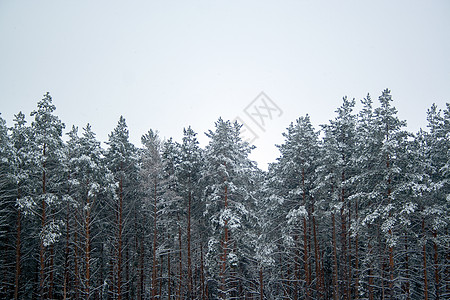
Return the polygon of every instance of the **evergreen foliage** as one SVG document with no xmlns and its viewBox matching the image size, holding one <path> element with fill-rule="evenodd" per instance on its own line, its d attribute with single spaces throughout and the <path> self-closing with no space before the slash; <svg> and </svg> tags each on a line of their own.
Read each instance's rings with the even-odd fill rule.
<svg viewBox="0 0 450 300">
<path fill-rule="evenodd" d="M 254 147 L 243 140 L 241 134 L 242 125 L 218 118 L 214 129 L 207 132 L 209 143 L 202 149 L 192 127 L 184 128 L 182 141 L 162 140 L 157 131 L 151 129 L 142 136 L 142 149 L 129 142 L 128 126 L 121 116 L 104 149 L 88 123 L 80 136 L 77 127 L 72 127 L 65 142 L 61 139 L 64 125 L 55 114 L 56 106 L 47 92 L 31 114 L 33 121 L 27 126 L 24 113 L 18 112 L 10 129 L 0 117 L 0 299 L 339 299 L 448 299 L 450 295 L 449 259 L 450 141 L 450 105 L 440 109 L 434 104 L 427 112 L 428 127 L 414 134 L 405 131 L 406 122 L 398 118 L 390 90 L 385 89 L 375 106 L 369 94 L 361 101 L 362 109 L 355 112 L 356 100 L 344 97 L 334 119 L 316 131 L 307 114 L 290 124 L 283 134 L 284 140 L 278 147 L 280 155 L 265 173 L 248 157 Z"/>
</svg>

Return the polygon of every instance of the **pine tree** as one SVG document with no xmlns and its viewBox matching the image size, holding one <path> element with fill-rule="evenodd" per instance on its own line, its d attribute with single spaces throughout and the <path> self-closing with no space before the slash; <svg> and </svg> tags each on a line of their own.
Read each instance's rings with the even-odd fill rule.
<svg viewBox="0 0 450 300">
<path fill-rule="evenodd" d="M 34 271 L 28 255 L 24 251 L 24 242 L 29 241 L 32 235 L 33 229 L 24 217 L 32 215 L 34 208 L 32 198 L 37 188 L 36 181 L 32 179 L 33 170 L 37 168 L 33 160 L 30 137 L 31 135 L 30 127 L 26 126 L 25 115 L 20 111 L 15 117 L 14 122 L 14 126 L 11 130 L 11 141 L 13 145 L 14 158 L 12 162 L 12 179 L 14 183 L 14 193 L 16 198 L 15 213 L 16 217 L 15 236 L 15 269 L 14 292 L 14 298 L 18 299 L 21 295 L 26 298 L 32 296 L 32 289 L 27 289 L 25 283 L 32 280 L 30 276 Z"/>
<path fill-rule="evenodd" d="M 199 224 L 201 217 L 198 212 L 200 208 L 200 190 L 198 186 L 201 168 L 201 151 L 197 141 L 196 134 L 191 127 L 183 130 L 184 135 L 181 146 L 179 144 L 179 161 L 176 170 L 176 175 L 178 183 L 179 191 L 184 203 L 183 207 L 186 207 L 186 239 L 187 273 L 188 293 L 186 298 L 191 299 L 196 297 L 193 279 L 193 275 L 194 263 L 198 268 L 198 263 L 195 264 L 193 251 L 193 246 L 203 242 L 201 235 L 202 233 L 199 227 L 192 224 Z M 201 288 L 198 298 L 202 297 L 205 290 Z M 203 279 L 201 284 L 204 285 Z M 196 239 L 193 241 L 193 236 Z"/>
<path fill-rule="evenodd" d="M 352 259 L 350 251 L 351 247 L 351 237 L 349 233 L 349 229 L 352 219 L 353 206 L 350 199 L 354 192 L 353 179 L 356 173 L 354 164 L 356 140 L 356 117 L 353 113 L 353 109 L 355 105 L 355 100 L 350 100 L 344 96 L 342 106 L 337 109 L 337 115 L 335 119 L 331 120 L 329 124 L 323 126 L 325 134 L 324 141 L 324 148 L 328 166 L 332 171 L 326 175 L 333 177 L 333 189 L 334 199 L 337 200 L 334 204 L 338 211 L 340 218 L 340 239 L 341 251 L 339 260 L 340 266 L 339 276 L 341 279 L 339 284 L 342 288 L 340 292 L 345 299 L 350 299 L 352 294 L 354 293 L 351 289 L 352 286 L 357 286 L 352 281 L 352 270 L 351 261 Z"/>
<path fill-rule="evenodd" d="M 39 206 L 37 213 L 41 223 L 39 259 L 39 286 L 37 290 L 40 298 L 44 299 L 53 297 L 54 284 L 54 247 L 56 243 L 61 235 L 61 221 L 56 214 L 61 203 L 61 184 L 64 179 L 60 177 L 61 171 L 61 163 L 64 153 L 63 149 L 62 132 L 64 125 L 54 113 L 56 108 L 49 93 L 46 93 L 43 99 L 37 103 L 37 110 L 30 114 L 35 117 L 32 123 L 32 139 L 35 147 L 34 152 L 36 159 L 40 164 L 41 190 L 36 199 Z"/>
<path fill-rule="evenodd" d="M 241 297 L 246 293 L 241 276 L 248 274 L 249 260 L 253 255 L 246 240 L 254 222 L 253 208 L 254 200 L 251 192 L 251 180 L 249 175 L 255 164 L 248 159 L 248 155 L 253 148 L 241 139 L 240 134 L 241 125 L 236 122 L 224 121 L 220 118 L 217 122 L 215 131 L 208 131 L 207 136 L 211 139 L 205 150 L 205 167 L 202 178 L 205 189 L 206 210 L 204 214 L 208 221 L 208 248 L 206 256 L 206 261 L 209 271 L 209 279 L 215 286 L 209 285 L 210 298 L 218 292 L 217 296 L 223 299 Z"/>
<path fill-rule="evenodd" d="M 13 231 L 14 226 L 12 226 L 14 218 L 12 218 L 15 212 L 13 199 L 15 195 L 13 190 L 14 184 L 13 176 L 11 176 L 14 169 L 14 153 L 13 148 L 6 124 L 6 121 L 0 117 L 0 251 L 2 252 L 2 256 L 0 260 L 0 273 L 2 278 L 0 281 L 0 296 L 4 298 L 12 297 L 13 286 L 14 282 L 11 261 L 14 256 L 13 251 L 13 247 L 10 242 L 10 236 Z"/>
<path fill-rule="evenodd" d="M 314 200 L 311 192 L 315 178 L 315 169 L 317 165 L 318 151 L 318 134 L 314 129 L 311 123 L 308 115 L 298 119 L 295 124 L 291 123 L 284 135 L 285 139 L 285 143 L 279 146 L 281 154 L 276 166 L 276 182 L 278 182 L 278 196 L 281 200 L 278 204 L 283 215 L 279 218 L 284 219 L 281 233 L 284 237 L 286 249 L 291 249 L 292 278 L 287 280 L 293 281 L 292 294 L 293 298 L 297 300 L 300 295 L 300 283 L 304 286 L 304 297 L 307 299 L 312 297 L 312 280 L 311 237 L 312 213 L 314 204 Z M 315 263 L 319 264 L 317 244 L 314 244 L 315 250 Z M 318 265 L 316 265 L 316 280 L 320 281 L 318 272 Z M 303 268 L 299 267 L 303 261 Z"/>
<path fill-rule="evenodd" d="M 145 148 L 141 154 L 141 169 L 140 173 L 141 183 L 145 199 L 143 204 L 147 213 L 149 219 L 153 221 L 149 224 L 149 228 L 152 228 L 151 233 L 152 238 L 151 257 L 151 276 L 147 276 L 151 279 L 151 294 L 153 300 L 159 296 L 158 281 L 158 269 L 163 267 L 159 266 L 158 259 L 162 249 L 159 244 L 159 239 L 161 235 L 159 232 L 159 228 L 161 225 L 158 219 L 161 214 L 162 201 L 161 196 L 164 192 L 162 188 L 163 174 L 163 164 L 161 156 L 161 141 L 156 131 L 149 130 L 149 132 L 141 137 L 141 141 Z"/>
<path fill-rule="evenodd" d="M 135 208 L 136 195 L 137 191 L 137 178 L 138 174 L 137 155 L 134 145 L 129 142 L 129 134 L 125 119 L 121 116 L 116 127 L 109 136 L 108 149 L 105 157 L 108 169 L 113 173 L 114 179 L 116 186 L 116 190 L 111 207 L 112 211 L 111 217 L 115 216 L 114 223 L 114 229 L 115 235 L 113 239 L 114 246 L 110 254 L 113 259 L 110 267 L 112 271 L 110 291 L 119 300 L 125 296 L 128 297 L 130 292 L 127 277 L 129 277 L 129 270 L 128 265 L 130 261 L 126 259 L 128 249 L 132 226 L 131 217 Z"/>
<path fill-rule="evenodd" d="M 98 249 L 92 247 L 101 241 L 96 241 L 103 233 L 97 224 L 104 221 L 100 219 L 100 215 L 99 210 L 106 204 L 101 202 L 113 183 L 108 181 L 111 177 L 102 160 L 103 152 L 91 129 L 91 127 L 88 123 L 84 130 L 82 138 L 77 136 L 77 127 L 71 131 L 68 143 L 69 151 L 69 160 L 68 167 L 70 171 L 70 198 L 65 198 L 68 202 L 66 206 L 69 210 L 67 217 L 71 214 L 75 217 L 76 223 L 74 230 L 77 237 L 78 244 L 73 245 L 77 248 L 80 263 L 76 281 L 80 281 L 76 294 L 88 299 L 92 298 L 94 291 L 100 287 L 94 285 L 104 282 L 95 282 L 92 278 L 92 274 L 98 274 L 100 268 L 93 254 L 98 257 Z M 66 226 L 69 226 L 69 222 L 66 222 Z"/>
</svg>

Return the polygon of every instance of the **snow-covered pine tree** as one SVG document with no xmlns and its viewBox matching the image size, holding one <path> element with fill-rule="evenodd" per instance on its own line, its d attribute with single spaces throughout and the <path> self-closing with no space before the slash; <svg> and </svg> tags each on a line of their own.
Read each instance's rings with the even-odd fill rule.
<svg viewBox="0 0 450 300">
<path fill-rule="evenodd" d="M 179 192 L 179 186 L 178 179 L 176 175 L 176 169 L 179 163 L 179 148 L 177 143 L 173 142 L 172 138 L 163 142 L 161 151 L 162 173 L 162 179 L 160 183 L 160 187 L 162 192 L 161 196 L 160 211 L 158 218 L 158 224 L 161 234 L 159 240 L 161 246 L 160 257 L 160 274 L 167 274 L 167 278 L 160 278 L 160 297 L 166 297 L 170 299 L 174 293 L 179 298 L 186 298 L 187 292 L 186 273 L 186 269 L 183 263 L 186 256 L 183 244 L 186 223 L 183 217 L 186 210 Z M 177 270 L 177 274 L 176 278 L 172 278 L 172 270 Z M 165 267 L 166 272 L 162 272 Z M 163 286 L 163 282 L 168 284 Z M 165 265 L 164 260 L 168 262 Z"/>
<path fill-rule="evenodd" d="M 202 155 L 196 135 L 195 131 L 190 127 L 183 129 L 183 136 L 182 143 L 178 145 L 179 156 L 176 171 L 175 170 L 178 183 L 178 189 L 183 202 L 183 206 L 185 209 L 186 229 L 186 236 L 187 282 L 188 288 L 187 299 L 192 299 L 199 298 L 204 299 L 205 295 L 204 286 L 204 275 L 201 271 L 203 267 L 201 259 L 203 252 L 199 255 L 195 256 L 198 251 L 202 251 L 204 243 L 204 239 L 202 227 L 202 210 L 200 198 L 201 196 L 201 191 L 199 187 L 199 181 L 201 173 L 202 161 L 201 162 Z M 196 278 L 196 282 L 200 281 L 200 287 L 194 287 L 193 269 L 196 270 L 195 274 L 200 273 L 200 278 Z"/>
<path fill-rule="evenodd" d="M 208 223 L 208 247 L 206 257 L 206 262 L 208 269 L 208 289 L 209 297 L 226 299 L 233 298 L 242 298 L 252 288 L 247 283 L 253 275 L 249 272 L 254 254 L 248 241 L 252 228 L 255 224 L 255 219 L 253 211 L 255 202 L 251 192 L 253 184 L 250 174 L 255 167 L 254 163 L 248 159 L 248 155 L 253 147 L 243 141 L 240 135 L 241 125 L 236 122 L 225 121 L 220 118 L 215 124 L 215 131 L 210 130 L 207 135 L 210 139 L 205 151 L 205 165 L 201 180 L 205 187 L 204 198 L 206 202 L 204 215 Z"/>
<path fill-rule="evenodd" d="M 355 201 L 355 217 L 352 226 L 352 233 L 355 237 L 355 249 L 358 249 L 358 255 L 356 255 L 355 268 L 357 273 L 355 277 L 357 279 L 359 288 L 359 297 L 367 298 L 371 300 L 375 299 L 375 287 L 378 281 L 382 277 L 379 274 L 378 261 L 375 255 L 377 243 L 377 237 L 379 233 L 372 222 L 363 222 L 364 216 L 370 215 L 376 204 L 376 193 L 372 193 L 377 183 L 373 178 L 374 176 L 373 169 L 376 164 L 376 155 L 373 155 L 379 150 L 379 143 L 374 134 L 376 130 L 373 102 L 368 93 L 367 97 L 361 100 L 363 107 L 358 114 L 355 151 L 358 155 L 354 158 L 357 166 L 356 185 L 356 190 L 353 197 Z"/>
<path fill-rule="evenodd" d="M 31 125 L 32 129 L 32 138 L 35 160 L 39 162 L 39 175 L 41 182 L 40 191 L 34 199 L 38 208 L 36 212 L 41 224 L 40 228 L 39 241 L 40 246 L 39 253 L 39 284 L 36 290 L 41 299 L 53 298 L 54 286 L 55 265 L 54 258 L 55 253 L 54 248 L 56 243 L 62 234 L 62 221 L 57 214 L 60 210 L 62 190 L 61 187 L 65 179 L 60 176 L 63 174 L 61 162 L 64 160 L 64 145 L 62 139 L 62 132 L 64 125 L 54 113 L 56 108 L 48 91 L 37 105 L 37 110 L 33 111 L 30 115 L 35 118 Z"/>
<path fill-rule="evenodd" d="M 432 105 L 427 113 L 428 127 L 428 132 L 421 132 L 417 137 L 421 142 L 421 146 L 424 159 L 423 160 L 426 164 L 426 171 L 422 178 L 427 179 L 424 190 L 425 197 L 418 198 L 423 220 L 423 230 L 424 236 L 422 241 L 423 247 L 424 262 L 428 259 L 429 270 L 426 270 L 424 263 L 424 281 L 427 279 L 428 286 L 423 290 L 427 290 L 430 298 L 441 299 L 445 299 L 449 294 L 448 263 L 449 257 L 445 250 L 448 249 L 448 232 L 450 220 L 450 215 L 448 203 L 449 199 L 450 181 L 450 105 L 448 102 L 444 111 L 439 110 L 436 105 Z M 429 278 L 425 278 L 425 274 L 429 274 Z M 446 281 L 447 287 L 442 283 Z"/>
<path fill-rule="evenodd" d="M 402 179 L 402 173 L 406 171 L 401 169 L 401 154 L 404 150 L 407 133 L 402 128 L 406 126 L 406 122 L 398 119 L 396 108 L 390 103 L 393 102 L 390 90 L 386 89 L 379 98 L 380 106 L 375 109 L 375 118 L 377 126 L 376 134 L 379 139 L 381 146 L 377 155 L 379 181 L 376 189 L 379 194 L 378 203 L 383 203 L 383 210 L 381 218 L 381 233 L 388 252 L 388 258 L 386 272 L 387 278 L 386 278 L 387 287 L 386 294 L 392 297 L 396 297 L 402 293 L 398 288 L 397 282 L 399 273 L 396 270 L 397 266 L 394 260 L 395 250 L 398 247 L 399 237 L 395 230 L 399 226 L 396 214 L 401 211 L 402 207 L 400 199 Z"/>
<path fill-rule="evenodd" d="M 150 274 L 143 275 L 150 280 L 151 297 L 154 299 L 160 295 L 159 286 L 158 270 L 162 270 L 162 266 L 159 262 L 159 257 L 163 249 L 160 242 L 166 238 L 161 232 L 161 222 L 158 220 L 161 215 L 162 201 L 162 195 L 165 193 L 163 185 L 164 172 L 163 163 L 161 155 L 161 151 L 162 143 L 157 132 L 150 129 L 147 134 L 143 135 L 141 139 L 144 148 L 141 153 L 140 160 L 141 165 L 140 172 L 140 179 L 142 191 L 144 199 L 142 205 L 144 211 L 149 221 L 148 226 L 149 231 L 147 235 L 153 238 L 148 244 L 151 244 L 151 263 Z M 142 283 L 144 289 L 145 291 L 145 283 Z"/>
<path fill-rule="evenodd" d="M 281 262 L 278 266 L 281 277 L 288 286 L 281 288 L 287 291 L 294 300 L 300 297 L 310 298 L 314 295 L 319 298 L 319 285 L 316 285 L 317 289 L 313 292 L 312 288 L 312 265 L 314 264 L 315 281 L 319 284 L 320 278 L 317 242 L 312 246 L 312 219 L 314 208 L 314 199 L 311 193 L 315 179 L 315 171 L 317 164 L 319 151 L 318 134 L 314 129 L 308 115 L 298 118 L 296 123 L 291 123 L 284 134 L 285 140 L 284 144 L 278 146 L 281 154 L 276 164 L 272 165 L 270 174 L 274 172 L 275 180 L 272 179 L 272 187 L 278 191 L 274 196 L 275 202 L 271 205 L 276 205 L 281 216 L 278 217 L 280 224 L 280 236 L 283 237 L 281 251 L 285 251 L 285 257 L 280 258 Z M 314 249 L 314 258 L 312 259 L 311 249 Z"/>
<path fill-rule="evenodd" d="M 0 281 L 0 297 L 7 298 L 11 298 L 13 295 L 12 291 L 14 291 L 14 273 L 11 262 L 14 261 L 14 247 L 10 242 L 11 238 L 10 237 L 14 230 L 14 222 L 16 214 L 14 206 L 15 202 L 14 183 L 12 173 L 14 169 L 14 153 L 10 137 L 8 133 L 8 129 L 6 125 L 6 121 L 0 116 L 0 250 L 2 254 L 0 260 L 0 273 L 2 278 Z"/>
<path fill-rule="evenodd" d="M 132 250 L 134 243 L 130 243 L 133 239 L 133 218 L 136 207 L 136 202 L 138 182 L 138 160 L 136 148 L 129 140 L 129 133 L 125 118 L 121 116 L 116 127 L 109 136 L 108 147 L 105 157 L 107 167 L 113 174 L 116 187 L 116 192 L 112 200 L 110 217 L 114 227 L 114 237 L 112 237 L 112 248 L 108 249 L 111 260 L 111 277 L 109 281 L 111 294 L 119 300 L 130 295 L 131 286 L 129 285 L 130 275 L 130 257 L 136 257 L 128 252 Z"/>
<path fill-rule="evenodd" d="M 103 238 L 106 234 L 102 229 L 104 220 L 102 218 L 101 210 L 106 206 L 104 202 L 106 195 L 112 195 L 113 187 L 112 175 L 106 167 L 103 160 L 103 151 L 89 124 L 87 124 L 80 138 L 77 134 L 77 128 L 73 128 L 69 134 L 70 139 L 67 143 L 68 149 L 69 189 L 70 196 L 66 197 L 66 207 L 68 211 L 66 222 L 67 230 L 75 235 L 74 251 L 76 251 L 77 277 L 74 281 L 78 283 L 74 285 L 76 287 L 75 294 L 88 300 L 98 293 L 106 277 L 102 267 L 99 262 L 102 261 L 101 252 Z M 70 215 L 75 220 L 74 225 L 70 226 Z M 101 278 L 92 278 L 94 274 Z"/>
<path fill-rule="evenodd" d="M 360 285 L 356 282 L 353 282 L 352 258 L 351 252 L 352 242 L 349 228 L 352 221 L 354 208 L 353 204 L 351 200 L 354 193 L 354 187 L 353 180 L 356 173 L 354 161 L 355 156 L 356 136 L 356 116 L 352 113 L 355 105 L 355 100 L 344 97 L 342 105 L 336 110 L 337 115 L 334 120 L 330 120 L 329 124 L 323 125 L 324 134 L 323 145 L 324 155 L 323 159 L 327 165 L 325 169 L 329 169 L 325 176 L 333 179 L 332 196 L 329 208 L 330 212 L 334 213 L 339 215 L 340 231 L 340 253 L 338 253 L 339 268 L 338 273 L 338 284 L 340 288 L 339 293 L 346 299 L 351 299 L 357 292 L 352 288 Z M 333 242 L 337 244 L 338 240 Z"/>
<path fill-rule="evenodd" d="M 380 106 L 373 110 L 370 99 L 366 99 L 364 108 L 360 114 L 358 129 L 358 150 L 359 156 L 356 160 L 361 171 L 358 176 L 358 186 L 356 196 L 360 201 L 360 219 L 357 232 L 364 236 L 364 247 L 368 248 L 362 255 L 363 263 L 368 271 L 367 280 L 361 284 L 367 284 L 368 295 L 369 299 L 384 297 L 398 297 L 406 292 L 400 288 L 402 284 L 399 277 L 401 254 L 403 250 L 400 242 L 399 217 L 404 201 L 402 197 L 405 170 L 402 158 L 406 148 L 407 132 L 402 129 L 407 123 L 400 121 L 397 116 L 397 110 L 391 105 L 392 99 L 390 92 L 387 88 L 379 98 Z M 396 265 L 395 256 L 399 260 Z"/>
<path fill-rule="evenodd" d="M 14 118 L 14 125 L 11 129 L 11 141 L 13 148 L 14 157 L 11 162 L 12 168 L 11 176 L 14 183 L 15 209 L 16 222 L 15 223 L 15 269 L 14 292 L 14 299 L 25 298 L 31 298 L 33 294 L 33 287 L 28 284 L 34 280 L 33 275 L 36 269 L 36 263 L 30 253 L 37 253 L 38 249 L 37 245 L 33 245 L 34 251 L 29 247 L 36 229 L 35 225 L 29 217 L 33 215 L 35 207 L 32 198 L 35 194 L 38 187 L 38 182 L 33 179 L 33 170 L 36 170 L 37 165 L 35 160 L 33 160 L 32 143 L 30 140 L 31 136 L 31 128 L 26 125 L 25 115 L 20 111 Z"/>
</svg>

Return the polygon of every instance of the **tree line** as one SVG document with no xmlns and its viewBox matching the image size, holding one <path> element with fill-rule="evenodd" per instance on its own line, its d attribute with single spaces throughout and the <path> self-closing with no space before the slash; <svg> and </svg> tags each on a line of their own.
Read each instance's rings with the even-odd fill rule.
<svg viewBox="0 0 450 300">
<path fill-rule="evenodd" d="M 15 115 L 13 126 L 9 128 L 0 117 L 0 298 L 7 299 L 348 299 L 448 299 L 450 292 L 449 258 L 450 142 L 450 104 L 441 110 L 434 104 L 427 112 L 428 128 L 413 134 L 405 130 L 406 122 L 398 118 L 388 89 L 382 92 L 375 107 L 370 95 L 361 100 L 362 110 L 355 111 L 356 100 L 344 97 L 334 119 L 316 130 L 307 114 L 292 122 L 283 134 L 284 140 L 278 147 L 281 155 L 263 172 L 248 156 L 254 147 L 242 139 L 240 132 L 242 125 L 218 118 L 214 129 L 207 132 L 209 143 L 202 149 L 192 127 L 184 128 L 182 141 L 164 140 L 152 129 L 141 137 L 143 147 L 139 148 L 130 143 L 126 120 L 122 116 L 108 138 L 106 150 L 102 147 L 88 123 L 81 131 L 73 126 L 63 141 L 64 124 L 54 113 L 56 108 L 49 93 L 45 94 L 31 114 L 33 120 L 29 126 L 22 111 Z"/>
</svg>

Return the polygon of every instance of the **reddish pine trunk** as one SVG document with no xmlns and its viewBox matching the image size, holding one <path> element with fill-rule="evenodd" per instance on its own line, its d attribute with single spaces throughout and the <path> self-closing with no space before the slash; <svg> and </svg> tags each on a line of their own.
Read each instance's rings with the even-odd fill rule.
<svg viewBox="0 0 450 300">
<path fill-rule="evenodd" d="M 155 299 L 157 295 L 157 261 L 156 256 L 157 236 L 157 183 L 155 178 L 154 185 L 154 224 L 153 245 L 153 259 L 152 280 L 152 299 Z"/>
<path fill-rule="evenodd" d="M 159 275 L 159 290 L 158 295 L 161 296 L 162 294 L 162 288 L 163 282 L 162 278 L 163 272 L 163 255 L 160 255 L 160 266 L 161 266 L 159 270 L 160 274 Z"/>
<path fill-rule="evenodd" d="M 183 278 L 182 277 L 183 272 L 182 267 L 182 241 L 181 230 L 181 226 L 179 226 L 178 229 L 178 233 L 179 251 L 179 282 L 178 291 L 179 299 L 181 299 L 182 293 Z M 180 220 L 179 215 L 178 217 L 177 216 L 179 222 Z"/>
<path fill-rule="evenodd" d="M 45 269 L 45 250 L 43 240 L 41 237 L 40 242 L 40 283 L 39 287 L 40 295 L 41 299 L 44 299 L 44 279 L 45 273 L 44 275 Z M 41 226 L 43 230 L 46 222 L 46 204 L 45 200 L 46 188 L 46 181 L 45 162 L 43 163 L 42 186 L 42 194 L 43 196 L 42 201 L 42 205 Z M 43 150 L 43 156 L 45 159 L 46 151 L 46 146 L 44 143 Z"/>
<path fill-rule="evenodd" d="M 332 236 L 333 252 L 334 274 L 333 279 L 334 289 L 333 293 L 334 295 L 334 299 L 337 300 L 339 299 L 338 278 L 338 273 L 337 254 L 336 235 L 335 220 L 335 216 L 333 212 L 332 214 Z"/>
<path fill-rule="evenodd" d="M 405 265 L 406 273 L 406 277 L 405 290 L 407 298 L 407 300 L 410 300 L 410 282 L 409 265 L 409 261 L 408 246 L 408 242 L 407 235 L 405 232 L 405 238 L 404 236 L 405 242 L 405 251 L 406 255 L 405 260 L 406 267 Z"/>
<path fill-rule="evenodd" d="M 320 297 L 321 299 L 324 295 L 322 288 L 323 279 L 321 275 L 320 266 L 319 247 L 317 237 L 316 229 L 316 225 L 314 211 L 314 203 L 312 206 L 312 216 L 313 232 L 314 252 L 315 267 L 316 279 L 316 287 L 319 299 Z"/>
<path fill-rule="evenodd" d="M 426 251 L 426 244 L 424 241 L 423 250 L 423 267 L 424 285 L 424 300 L 428 300 L 428 285 L 427 270 Z M 425 222 L 423 218 L 422 220 L 422 229 L 424 237 L 425 237 Z"/>
<path fill-rule="evenodd" d="M 310 299 L 310 272 L 308 252 L 308 241 L 307 226 L 306 215 L 303 219 L 303 226 L 304 248 L 304 268 L 305 272 L 306 290 L 306 299 Z M 306 210 L 307 204 L 306 206 L 305 176 L 305 172 L 303 168 L 302 173 L 302 180 L 303 196 L 302 194 L 303 200 L 303 204 Z"/>
<path fill-rule="evenodd" d="M 171 251 L 168 251 L 167 266 L 168 284 L 168 299 L 171 299 Z M 170 240 L 170 234 L 168 234 L 168 240 Z"/>
<path fill-rule="evenodd" d="M 222 268 L 221 272 L 222 282 L 222 292 L 224 297 L 226 293 L 226 285 L 225 287 L 226 281 L 226 273 L 225 275 L 226 269 L 227 254 L 228 242 L 228 228 L 227 223 L 228 225 L 228 220 L 225 220 L 224 229 L 223 251 L 222 260 Z M 228 205 L 228 200 L 227 185 L 225 185 L 224 204 L 225 209 L 227 209 Z"/>
<path fill-rule="evenodd" d="M 143 299 L 144 283 L 144 248 L 142 239 L 140 239 L 140 244 L 139 263 L 139 268 L 138 266 L 139 272 L 139 281 L 137 295 L 138 295 L 138 299 Z"/>
<path fill-rule="evenodd" d="M 74 266 L 75 278 L 74 282 L 75 294 L 75 299 L 79 299 L 79 278 L 81 278 L 80 276 L 78 262 L 78 237 L 77 232 L 75 232 L 74 237 L 74 255 L 75 253 L 74 260 Z"/>
<path fill-rule="evenodd" d="M 86 298 L 87 300 L 89 299 L 90 289 L 90 205 L 88 196 L 87 199 L 87 206 L 88 208 L 86 212 L 85 228 L 86 232 L 85 251 L 85 264 L 86 268 L 85 281 L 85 286 Z"/>
<path fill-rule="evenodd" d="M 188 272 L 188 285 L 189 297 L 193 296 L 192 295 L 192 288 L 193 284 L 192 280 L 192 272 L 191 251 L 191 191 L 189 191 L 188 200 L 188 210 L 187 231 L 187 258 L 188 258 L 187 262 Z M 190 185 L 190 176 L 189 178 L 189 187 Z"/>
<path fill-rule="evenodd" d="M 299 245 L 297 233 L 294 237 L 295 246 L 294 266 L 294 296 L 294 300 L 297 300 L 298 298 L 298 282 L 300 277 L 299 262 L 299 255 L 300 257 L 299 249 Z"/>
<path fill-rule="evenodd" d="M 69 242 L 70 236 L 69 209 L 69 201 L 67 201 L 66 212 L 66 238 L 65 253 L 64 274 L 63 298 L 65 300 L 68 296 L 67 297 L 69 282 Z"/>
<path fill-rule="evenodd" d="M 438 264 L 438 255 L 436 239 L 437 238 L 437 234 L 436 230 L 433 230 L 433 235 L 434 239 L 433 243 L 434 255 L 434 267 L 435 283 L 436 295 L 436 299 L 439 299 L 440 297 L 439 289 L 440 289 L 439 267 Z"/>
<path fill-rule="evenodd" d="M 348 265 L 347 242 L 347 232 L 346 217 L 344 212 L 345 204 L 345 190 L 343 186 L 342 186 L 341 191 L 341 200 L 342 204 L 340 212 L 341 216 L 341 229 L 342 251 L 342 261 L 343 271 L 342 273 L 344 277 L 343 279 L 344 281 L 344 291 L 343 291 L 345 299 L 349 299 L 349 286 L 348 269 L 347 271 Z M 342 184 L 345 180 L 345 174 L 346 173 L 342 172 Z"/>
<path fill-rule="evenodd" d="M 126 245 L 129 245 L 128 239 L 125 239 L 126 257 L 125 262 L 125 281 L 123 294 L 124 294 L 126 299 L 130 298 L 129 297 L 130 289 L 130 265 L 129 261 L 130 249 L 132 247 L 127 247 Z"/>
<path fill-rule="evenodd" d="M 124 179 L 120 178 L 119 184 L 119 188 L 118 219 L 118 240 L 117 259 L 118 263 L 117 264 L 117 299 L 120 300 L 122 299 L 122 273 L 121 275 L 122 269 L 122 233 L 123 227 L 122 229 L 123 217 L 123 180 Z"/>
<path fill-rule="evenodd" d="M 369 268 L 369 275 L 368 284 L 369 296 L 369 300 L 373 300 L 374 299 L 373 286 L 373 273 L 372 266 L 370 263 Z M 372 252 L 372 246 L 370 242 L 369 242 L 368 246 L 368 250 L 369 256 Z"/>
<path fill-rule="evenodd" d="M 393 297 L 393 293 L 394 275 L 394 262 L 393 247 L 389 245 L 389 269 L 390 277 L 389 286 L 390 296 Z M 389 204 L 391 204 L 391 178 L 389 175 L 388 180 L 388 189 L 387 193 Z M 388 154 L 387 161 L 387 168 L 389 171 L 390 167 L 390 158 Z M 393 237 L 392 236 L 392 231 L 393 230 L 389 229 L 389 236 Z M 389 212 L 389 217 L 391 217 L 391 212 Z"/>
<path fill-rule="evenodd" d="M 54 280 L 54 245 L 52 244 L 50 248 L 50 275 L 49 282 L 50 280 L 49 289 L 49 299 L 53 299 Z"/>
<path fill-rule="evenodd" d="M 260 300 L 263 300 L 264 296 L 263 290 L 264 292 L 263 279 L 263 270 L 262 265 L 259 270 L 259 277 L 260 293 Z"/>
<path fill-rule="evenodd" d="M 359 236 L 357 231 L 355 238 L 355 299 L 359 299 Z M 355 219 L 358 223 L 358 201 L 356 198 L 355 205 Z"/>
<path fill-rule="evenodd" d="M 205 284 L 204 267 L 203 248 L 203 243 L 200 243 L 200 258 L 201 262 L 200 269 L 201 280 L 200 278 L 201 284 L 201 286 L 202 300 L 206 300 L 207 298 L 207 289 Z"/>
<path fill-rule="evenodd" d="M 14 295 L 14 299 L 18 300 L 19 288 L 20 279 L 21 267 L 20 261 L 21 259 L 21 212 L 20 207 L 17 211 L 17 223 L 16 244 L 16 257 L 15 284 Z M 20 196 L 20 192 L 18 197 L 19 198 Z"/>
</svg>

